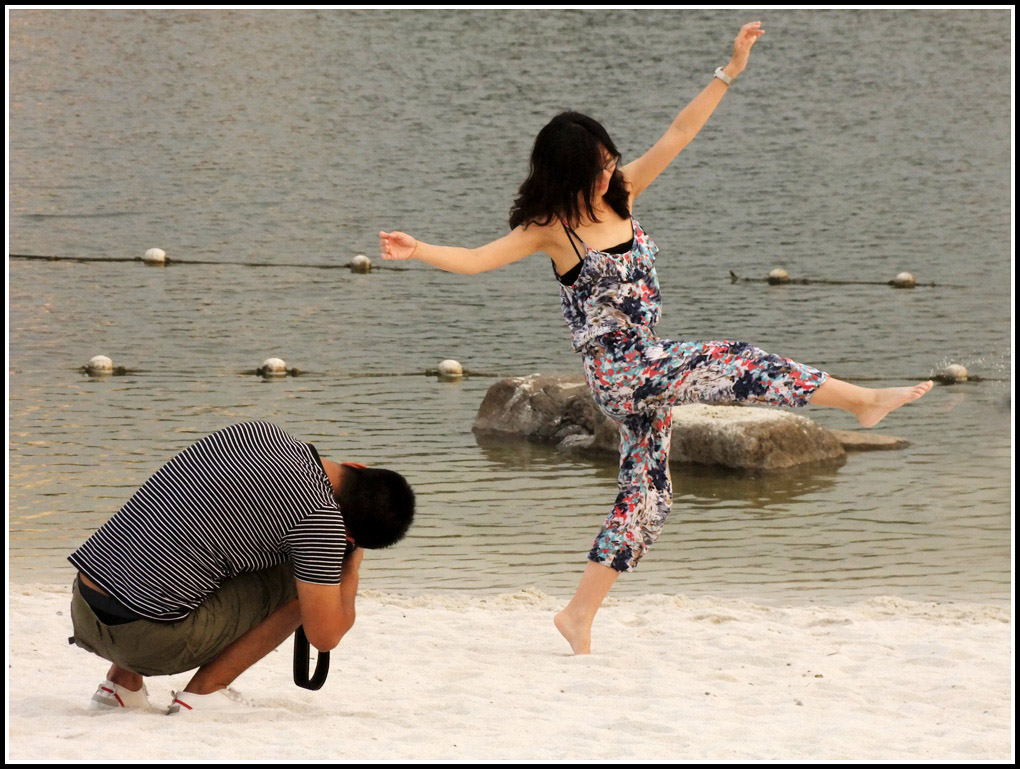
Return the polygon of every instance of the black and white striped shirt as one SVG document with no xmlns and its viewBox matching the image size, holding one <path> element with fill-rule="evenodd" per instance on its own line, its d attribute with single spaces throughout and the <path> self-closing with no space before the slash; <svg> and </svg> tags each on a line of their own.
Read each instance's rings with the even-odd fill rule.
<svg viewBox="0 0 1020 769">
<path fill-rule="evenodd" d="M 346 542 L 343 516 L 333 496 L 332 488 L 314 448 L 266 421 L 233 425 L 210 435 L 181 452 L 154 474 L 111 519 L 68 558 L 71 563 L 126 607 L 147 619 L 170 621 L 185 617 L 227 580 L 240 573 L 265 569 L 289 560 L 296 579 L 317 584 L 338 585 Z"/>
</svg>

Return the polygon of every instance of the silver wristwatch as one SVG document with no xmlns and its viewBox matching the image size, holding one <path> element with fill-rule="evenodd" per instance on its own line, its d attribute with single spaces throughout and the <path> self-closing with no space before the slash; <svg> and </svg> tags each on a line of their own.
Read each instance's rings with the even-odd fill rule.
<svg viewBox="0 0 1020 769">
<path fill-rule="evenodd" d="M 722 81 L 729 86 L 734 82 L 735 78 L 730 76 L 725 73 L 722 67 L 718 67 L 714 72 L 714 76 Z"/>
</svg>

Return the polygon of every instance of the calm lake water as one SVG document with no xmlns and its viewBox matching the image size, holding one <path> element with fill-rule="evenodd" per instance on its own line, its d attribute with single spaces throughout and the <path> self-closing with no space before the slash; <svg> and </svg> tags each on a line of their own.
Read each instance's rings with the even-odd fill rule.
<svg viewBox="0 0 1020 769">
<path fill-rule="evenodd" d="M 837 602 L 885 593 L 923 600 L 1009 601 L 1011 592 L 1012 320 L 1010 11 L 9 11 L 9 254 L 138 259 L 148 247 L 203 264 L 8 260 L 8 564 L 12 580 L 39 582 L 70 580 L 66 557 L 159 466 L 203 434 L 240 420 L 266 419 L 317 445 L 323 457 L 369 462 L 403 471 L 418 492 L 419 519 L 407 541 L 366 558 L 362 587 L 406 592 L 535 588 L 567 596 L 575 586 L 593 538 L 615 495 L 616 466 L 573 459 L 536 445 L 478 445 L 470 429 L 491 377 L 444 384 L 422 373 L 445 358 L 499 376 L 582 372 L 572 352 L 547 258 L 468 278 L 418 264 L 379 264 L 379 229 L 401 229 L 433 243 L 476 246 L 503 234 L 535 134 L 554 114 L 569 107 L 596 116 L 631 160 L 652 144 L 728 58 L 736 31 L 747 20 L 762 19 L 765 36 L 708 125 L 636 205 L 635 214 L 659 245 L 663 338 L 744 339 L 846 378 L 905 385 L 956 361 L 985 379 L 953 385 L 893 414 L 879 430 L 912 441 L 901 451 L 849 455 L 843 467 L 754 477 L 709 469 L 674 468 L 675 509 L 658 544 L 615 591 Z M 761 278 L 774 266 L 796 277 L 886 281 L 905 269 L 932 286 L 730 283 L 729 272 Z M 268 383 L 248 373 L 273 355 L 308 373 Z M 108 354 L 128 375 L 92 380 L 79 370 L 95 354 Z M 826 428 L 854 428 L 844 413 L 810 407 L 806 412 Z M 357 253 L 368 253 L 379 268 L 367 276 L 341 269 Z"/>
</svg>

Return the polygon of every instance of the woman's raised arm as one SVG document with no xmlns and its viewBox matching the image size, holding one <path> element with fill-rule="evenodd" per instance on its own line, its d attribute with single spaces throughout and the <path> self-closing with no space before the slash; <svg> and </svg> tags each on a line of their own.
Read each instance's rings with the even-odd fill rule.
<svg viewBox="0 0 1020 769">
<path fill-rule="evenodd" d="M 474 249 L 433 245 L 422 242 L 402 232 L 379 232 L 382 259 L 397 260 L 416 259 L 443 270 L 463 274 L 475 274 L 495 269 L 519 260 L 543 249 L 545 244 L 544 228 L 537 226 L 528 227 L 518 226 L 504 237 Z"/>
<path fill-rule="evenodd" d="M 728 84 L 718 77 L 713 77 L 713 81 L 679 113 L 663 136 L 648 152 L 622 168 L 624 176 L 631 186 L 632 199 L 641 194 L 695 136 L 718 105 L 728 88 Z M 752 45 L 765 32 L 760 28 L 761 22 L 751 22 L 742 27 L 735 40 L 732 58 L 722 70 L 728 78 L 735 78 L 745 68 Z"/>
</svg>

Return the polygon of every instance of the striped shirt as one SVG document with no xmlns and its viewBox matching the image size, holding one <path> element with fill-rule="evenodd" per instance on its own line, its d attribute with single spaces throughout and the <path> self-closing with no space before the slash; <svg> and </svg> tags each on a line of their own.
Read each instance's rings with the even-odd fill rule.
<svg viewBox="0 0 1020 769">
<path fill-rule="evenodd" d="M 314 446 L 298 441 L 278 427 L 263 421 L 230 426 L 210 435 L 181 452 L 155 473 L 111 519 L 67 559 L 123 605 L 146 619 L 169 621 L 185 618 L 226 581 L 240 573 L 261 570 L 290 560 L 296 580 L 325 585 L 339 584 L 346 543 L 344 520 Z"/>
</svg>

